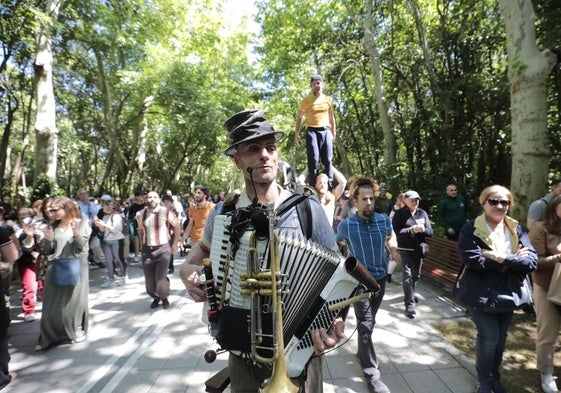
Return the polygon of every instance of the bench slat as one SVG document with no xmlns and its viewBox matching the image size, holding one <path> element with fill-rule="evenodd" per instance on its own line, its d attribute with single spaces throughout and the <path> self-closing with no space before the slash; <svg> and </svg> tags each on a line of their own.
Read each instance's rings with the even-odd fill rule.
<svg viewBox="0 0 561 393">
<path fill-rule="evenodd" d="M 423 259 L 422 271 L 438 282 L 442 283 L 445 286 L 450 288 L 454 285 L 457 273 L 461 264 L 457 249 L 457 242 L 443 238 L 431 238 L 426 238 L 430 248 L 429 254 Z"/>
</svg>

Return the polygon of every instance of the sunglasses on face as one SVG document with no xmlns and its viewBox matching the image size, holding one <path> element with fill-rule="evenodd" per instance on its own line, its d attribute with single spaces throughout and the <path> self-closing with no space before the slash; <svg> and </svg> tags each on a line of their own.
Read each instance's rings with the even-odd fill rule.
<svg viewBox="0 0 561 393">
<path fill-rule="evenodd" d="M 507 207 L 510 206 L 510 201 L 508 200 L 492 199 L 488 199 L 487 202 L 492 206 L 497 206 L 500 204 Z"/>
<path fill-rule="evenodd" d="M 60 208 L 60 207 L 58 208 L 52 208 L 48 209 L 48 212 L 55 213 L 64 208 Z"/>
</svg>

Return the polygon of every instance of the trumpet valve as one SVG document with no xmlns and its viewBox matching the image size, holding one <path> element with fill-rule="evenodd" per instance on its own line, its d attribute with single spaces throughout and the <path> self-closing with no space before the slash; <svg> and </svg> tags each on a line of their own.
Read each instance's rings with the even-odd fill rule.
<svg viewBox="0 0 561 393">
<path fill-rule="evenodd" d="M 253 289 L 243 289 L 241 290 L 241 294 L 245 296 L 257 295 L 266 296 L 271 296 L 273 293 L 271 289 L 257 288 Z"/>
</svg>

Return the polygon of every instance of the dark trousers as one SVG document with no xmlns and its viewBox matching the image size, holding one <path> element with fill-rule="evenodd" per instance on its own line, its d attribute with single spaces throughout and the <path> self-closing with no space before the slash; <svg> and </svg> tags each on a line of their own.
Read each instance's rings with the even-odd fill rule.
<svg viewBox="0 0 561 393">
<path fill-rule="evenodd" d="M 404 295 L 404 300 L 405 306 L 412 304 L 414 304 L 414 299 L 416 292 L 416 284 L 420 277 L 422 264 L 422 260 L 416 252 L 406 251 L 400 251 L 402 266 L 402 283 Z"/>
<path fill-rule="evenodd" d="M 122 260 L 123 270 L 122 275 L 126 277 L 127 271 L 127 265 L 125 251 L 125 239 L 120 239 L 119 242 L 119 255 L 121 262 Z"/>
<path fill-rule="evenodd" d="M 174 268 L 174 257 L 173 253 L 170 252 L 170 254 L 168 266 L 168 270 L 173 270 Z M 169 242 L 170 246 L 171 247 L 172 247 L 174 240 L 173 235 L 171 235 L 171 238 Z"/>
<path fill-rule="evenodd" d="M 228 363 L 229 367 L 231 382 L 231 393 L 258 393 L 260 387 L 264 380 L 270 377 L 271 373 L 269 369 L 255 364 L 253 360 L 249 359 L 245 359 L 232 354 L 230 354 Z M 297 383 L 300 387 L 299 393 L 323 393 L 322 357 L 313 357 L 308 363 L 306 369 L 305 374 L 297 379 Z"/>
<path fill-rule="evenodd" d="M 353 305 L 357 321 L 358 341 L 358 350 L 357 355 L 365 378 L 368 384 L 376 380 L 380 379 L 379 363 L 373 343 L 372 338 L 373 329 L 376 323 L 376 316 L 382 301 L 385 291 L 386 279 L 377 280 L 381 288 L 379 294 L 375 297 L 357 302 Z M 361 285 L 356 291 L 355 296 L 366 291 Z"/>
<path fill-rule="evenodd" d="M 145 285 L 148 295 L 155 299 L 168 299 L 170 292 L 170 283 L 167 276 L 169 259 L 170 258 L 171 250 L 169 244 L 165 244 L 156 247 L 152 247 L 145 245 L 142 248 L 142 267 L 145 278 Z"/>
<path fill-rule="evenodd" d="M 332 165 L 333 151 L 333 139 L 331 130 L 327 128 L 322 131 L 313 130 L 308 127 L 306 135 L 307 162 L 308 164 L 308 174 L 311 188 L 315 186 L 316 178 L 319 173 L 318 166 L 320 159 L 324 167 L 324 172 L 328 177 L 330 181 L 333 179 L 333 169 Z"/>
<path fill-rule="evenodd" d="M 0 387 L 10 382 L 11 378 L 9 374 L 9 366 L 10 356 L 8 346 L 8 329 L 10 318 L 9 310 L 7 307 L 5 298 L 2 292 L 0 295 Z M 2 288 L 1 284 L 0 288 Z"/>
</svg>

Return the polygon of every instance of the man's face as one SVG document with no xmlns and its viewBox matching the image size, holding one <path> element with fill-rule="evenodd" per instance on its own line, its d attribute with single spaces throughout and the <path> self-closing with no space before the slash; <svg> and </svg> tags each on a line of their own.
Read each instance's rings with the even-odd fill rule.
<svg viewBox="0 0 561 393">
<path fill-rule="evenodd" d="M 358 194 L 357 198 L 354 200 L 354 204 L 360 217 L 364 219 L 368 219 L 373 216 L 374 212 L 374 207 L 375 203 L 374 198 L 374 193 L 372 189 L 368 187 L 361 187 Z"/>
<path fill-rule="evenodd" d="M 269 184 L 273 182 L 277 178 L 279 156 L 275 139 L 271 136 L 240 144 L 237 149 L 237 153 L 234 158 L 237 168 L 242 171 L 246 180 L 250 181 L 250 175 L 246 168 L 250 167 L 253 168 L 252 176 L 253 180 L 256 184 L 260 183 Z"/>
<path fill-rule="evenodd" d="M 452 197 L 456 197 L 457 195 L 457 187 L 453 185 L 450 185 L 446 188 L 446 192 L 448 196 Z"/>
<path fill-rule="evenodd" d="M 418 208 L 420 200 L 417 198 L 408 198 L 404 199 L 405 204 L 409 209 L 412 212 Z"/>
<path fill-rule="evenodd" d="M 83 191 L 78 193 L 78 198 L 82 201 L 86 203 L 90 202 L 89 201 L 89 196 L 87 192 L 85 191 Z"/>
<path fill-rule="evenodd" d="M 9 205 L 11 203 L 11 199 L 10 196 L 4 196 L 3 199 L 3 203 Z"/>
<path fill-rule="evenodd" d="M 103 201 L 102 210 L 103 208 L 104 213 L 108 214 L 112 212 L 113 210 L 113 205 L 112 201 Z"/>
<path fill-rule="evenodd" d="M 197 189 L 195 193 L 194 198 L 195 202 L 198 204 L 202 203 L 205 199 L 206 201 L 206 195 L 201 191 L 203 190 Z"/>
<path fill-rule="evenodd" d="M 314 95 L 319 95 L 322 93 L 323 89 L 323 82 L 319 80 L 315 80 L 310 83 L 311 89 Z"/>
<path fill-rule="evenodd" d="M 328 180 L 327 176 L 318 176 L 316 179 L 315 190 L 321 195 L 327 193 L 328 189 Z"/>
<path fill-rule="evenodd" d="M 144 204 L 145 200 L 143 195 L 139 195 L 135 197 L 134 201 L 135 203 L 140 205 Z"/>
<path fill-rule="evenodd" d="M 151 209 L 153 209 L 160 205 L 160 199 L 159 195 L 155 192 L 149 192 L 146 196 L 146 200 L 147 206 Z"/>
<path fill-rule="evenodd" d="M 558 184 L 553 186 L 551 186 L 551 189 L 553 196 L 560 195 L 561 195 L 561 183 Z"/>
</svg>

